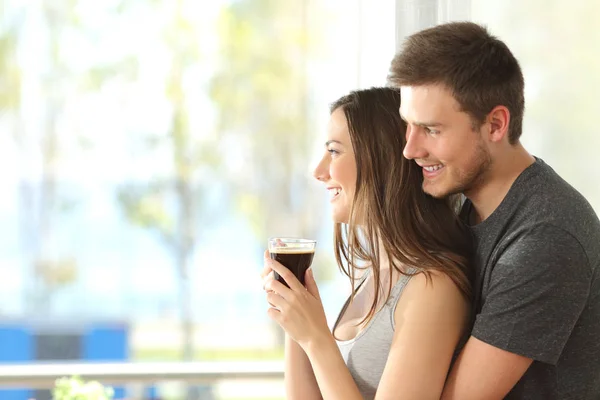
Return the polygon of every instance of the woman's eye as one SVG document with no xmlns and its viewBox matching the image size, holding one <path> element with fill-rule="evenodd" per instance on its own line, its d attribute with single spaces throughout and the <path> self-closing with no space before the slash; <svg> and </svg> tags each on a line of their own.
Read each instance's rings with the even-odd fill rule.
<svg viewBox="0 0 600 400">
<path fill-rule="evenodd" d="M 327 149 L 327 150 L 332 156 L 337 155 L 340 153 L 337 150 L 333 149 Z"/>
</svg>

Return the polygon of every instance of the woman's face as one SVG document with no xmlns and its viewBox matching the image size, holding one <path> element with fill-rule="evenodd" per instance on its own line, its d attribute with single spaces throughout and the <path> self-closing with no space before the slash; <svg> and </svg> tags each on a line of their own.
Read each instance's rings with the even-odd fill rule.
<svg viewBox="0 0 600 400">
<path fill-rule="evenodd" d="M 342 108 L 338 108 L 331 114 L 329 122 L 327 126 L 327 134 L 325 145 L 324 154 L 313 173 L 314 177 L 325 185 L 330 195 L 330 202 L 332 205 L 332 217 L 334 222 L 339 223 L 348 223 L 356 186 L 357 173 L 355 157 L 351 141 L 346 118 Z"/>
</svg>

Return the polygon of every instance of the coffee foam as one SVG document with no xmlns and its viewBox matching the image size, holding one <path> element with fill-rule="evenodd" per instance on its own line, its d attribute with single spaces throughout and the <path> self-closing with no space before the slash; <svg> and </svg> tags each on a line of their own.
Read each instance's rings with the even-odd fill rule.
<svg viewBox="0 0 600 400">
<path fill-rule="evenodd" d="M 277 254 L 305 254 L 314 253 L 315 249 L 293 248 L 277 247 L 269 250 L 270 253 Z"/>
</svg>

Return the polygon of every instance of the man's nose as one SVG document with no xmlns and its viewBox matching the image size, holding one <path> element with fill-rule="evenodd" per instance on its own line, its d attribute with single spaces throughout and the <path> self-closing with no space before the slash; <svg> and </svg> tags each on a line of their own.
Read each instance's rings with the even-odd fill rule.
<svg viewBox="0 0 600 400">
<path fill-rule="evenodd" d="M 406 135 L 406 143 L 403 152 L 404 157 L 408 159 L 415 159 L 426 158 L 427 152 L 423 145 L 422 134 L 418 129 L 408 128 Z"/>
</svg>

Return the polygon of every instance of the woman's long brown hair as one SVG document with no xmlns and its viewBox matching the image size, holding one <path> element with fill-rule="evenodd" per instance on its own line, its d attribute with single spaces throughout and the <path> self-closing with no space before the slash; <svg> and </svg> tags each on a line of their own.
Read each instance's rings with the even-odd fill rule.
<svg viewBox="0 0 600 400">
<path fill-rule="evenodd" d="M 457 198 L 437 199 L 426 194 L 422 189 L 423 178 L 421 168 L 413 161 L 403 157 L 402 152 L 406 142 L 406 125 L 399 115 L 400 97 L 399 88 L 381 87 L 352 92 L 333 103 L 330 109 L 332 113 L 339 108 L 344 111 L 355 156 L 357 169 L 356 187 L 348 224 L 335 223 L 335 250 L 338 266 L 350 279 L 353 289 L 350 302 L 356 293 L 356 271 L 367 268 L 372 270 L 375 296 L 369 312 L 360 323 L 368 322 L 375 315 L 380 296 L 389 297 L 392 286 L 392 270 L 408 274 L 401 266 L 416 267 L 430 279 L 429 271 L 439 271 L 450 277 L 467 299 L 471 298 L 472 269 L 471 264 L 472 248 L 472 237 L 468 227 L 460 221 L 457 215 Z M 381 254 L 385 254 L 390 262 L 390 279 L 386 295 L 380 286 L 381 264 Z"/>
</svg>

